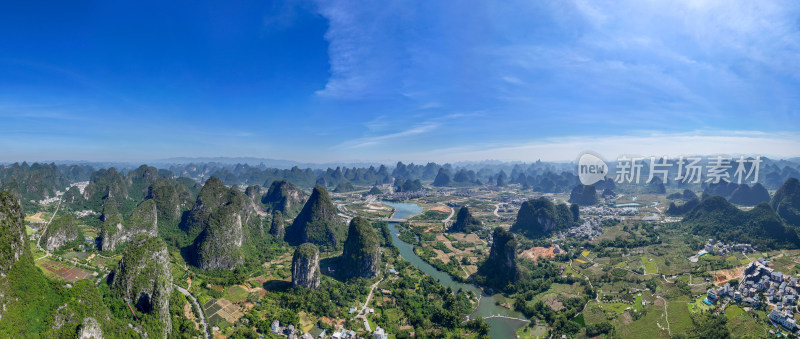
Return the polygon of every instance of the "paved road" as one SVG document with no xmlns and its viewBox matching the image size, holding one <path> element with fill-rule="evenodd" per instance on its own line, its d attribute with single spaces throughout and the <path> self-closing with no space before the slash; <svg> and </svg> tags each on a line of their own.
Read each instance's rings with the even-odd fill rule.
<svg viewBox="0 0 800 339">
<path fill-rule="evenodd" d="M 56 209 L 51 217 L 51 219 L 46 223 L 44 228 L 39 234 L 39 236 L 37 240 L 37 249 L 42 250 L 40 243 L 42 235 L 44 235 L 49 225 L 53 220 L 57 213 L 60 207 L 62 199 L 59 196 L 59 201 Z"/>
<path fill-rule="evenodd" d="M 455 209 L 451 207 L 450 206 L 451 211 L 449 216 L 442 222 L 446 223 L 450 222 L 453 217 L 455 214 Z"/>
<path fill-rule="evenodd" d="M 366 317 L 366 309 L 372 297 L 377 286 L 383 279 L 381 279 L 375 283 L 371 286 L 371 290 L 365 302 L 362 307 L 361 311 L 359 313 L 356 317 L 356 318 L 360 318 L 364 321 L 364 326 L 367 332 L 372 332 L 372 330 Z"/>
<path fill-rule="evenodd" d="M 499 203 L 495 205 L 495 210 L 494 208 L 493 214 L 498 217 L 500 217 L 498 212 L 499 212 L 500 203 Z"/>
<path fill-rule="evenodd" d="M 194 296 L 187 290 L 178 285 L 173 283 L 174 287 L 180 292 L 189 298 L 192 303 L 198 310 L 200 314 L 200 319 L 202 323 L 203 327 L 203 331 L 205 335 L 205 338 L 209 339 L 210 337 L 208 325 L 206 320 L 205 315 L 203 310 Z"/>
</svg>

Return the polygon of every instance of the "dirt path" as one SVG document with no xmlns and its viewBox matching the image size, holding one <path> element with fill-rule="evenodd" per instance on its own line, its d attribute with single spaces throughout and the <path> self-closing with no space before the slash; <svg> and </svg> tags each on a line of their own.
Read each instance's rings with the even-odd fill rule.
<svg viewBox="0 0 800 339">
<path fill-rule="evenodd" d="M 592 283 L 590 279 L 579 271 L 574 269 L 572 265 L 572 261 L 570 261 L 570 268 L 581 276 L 589 283 L 590 287 L 594 290 L 593 284 Z M 589 300 L 584 306 L 582 310 L 581 311 L 576 313 L 573 317 L 574 318 L 583 313 L 588 305 L 593 300 Z M 594 301 L 599 303 L 599 291 L 595 291 L 596 297 Z"/>
<path fill-rule="evenodd" d="M 661 298 L 661 296 L 656 296 L 657 299 L 662 299 L 664 302 L 664 307 L 666 326 L 667 324 L 666 328 L 670 337 L 672 336 L 671 333 L 670 326 L 668 318 L 668 301 L 665 299 Z"/>
</svg>

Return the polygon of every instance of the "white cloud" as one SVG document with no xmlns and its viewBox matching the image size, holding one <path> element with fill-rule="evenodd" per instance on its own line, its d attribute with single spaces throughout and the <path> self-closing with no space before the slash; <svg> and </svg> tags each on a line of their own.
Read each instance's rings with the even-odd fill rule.
<svg viewBox="0 0 800 339">
<path fill-rule="evenodd" d="M 351 149 L 382 145 L 391 141 L 396 142 L 401 141 L 407 137 L 416 136 L 430 132 L 438 128 L 440 124 L 433 122 L 424 122 L 406 130 L 380 135 L 363 137 L 346 141 L 334 147 L 337 149 Z"/>
<path fill-rule="evenodd" d="M 788 158 L 800 156 L 800 135 L 792 133 L 772 134 L 744 131 L 731 131 L 729 132 L 702 132 L 667 134 L 652 133 L 626 136 L 602 136 L 598 137 L 580 136 L 553 138 L 532 142 L 502 145 L 468 145 L 444 149 L 433 150 L 406 155 L 405 158 L 420 161 L 432 160 L 442 162 L 494 160 L 509 161 L 572 161 L 583 151 L 594 151 L 608 159 L 615 159 L 621 155 L 661 156 L 662 155 L 675 156 L 697 154 L 705 155 L 722 154 L 760 155 L 775 158 Z"/>
</svg>

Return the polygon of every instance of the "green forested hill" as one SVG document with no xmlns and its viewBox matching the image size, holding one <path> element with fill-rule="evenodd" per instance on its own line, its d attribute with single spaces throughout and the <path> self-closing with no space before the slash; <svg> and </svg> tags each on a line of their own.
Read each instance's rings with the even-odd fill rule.
<svg viewBox="0 0 800 339">
<path fill-rule="evenodd" d="M 776 191 L 770 203 L 771 206 L 789 225 L 800 226 L 800 182 L 795 178 L 790 178 Z"/>
<path fill-rule="evenodd" d="M 712 237 L 728 242 L 750 243 L 756 245 L 765 250 L 779 248 L 795 248 L 800 247 L 800 240 L 795 229 L 786 226 L 781 218 L 765 203 L 760 204 L 749 211 L 742 211 L 720 196 L 711 196 L 702 201 L 683 218 L 683 224 L 689 228 L 693 234 Z"/>
<path fill-rule="evenodd" d="M 333 249 L 339 247 L 344 240 L 346 233 L 345 225 L 338 218 L 337 211 L 324 187 L 317 185 L 300 213 L 295 219 L 292 225 L 286 229 L 286 240 L 291 243 L 298 244 L 306 242 L 310 242 L 321 247 L 321 249 Z"/>
</svg>

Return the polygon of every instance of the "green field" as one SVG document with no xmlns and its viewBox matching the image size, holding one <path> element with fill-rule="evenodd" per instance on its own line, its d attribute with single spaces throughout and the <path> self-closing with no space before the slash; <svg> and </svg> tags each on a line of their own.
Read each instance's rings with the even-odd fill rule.
<svg viewBox="0 0 800 339">
<path fill-rule="evenodd" d="M 74 259 L 83 260 L 87 258 L 89 254 L 85 252 L 67 252 L 62 256 L 66 259 Z"/>
<path fill-rule="evenodd" d="M 666 330 L 662 330 L 657 326 L 657 322 L 662 323 L 662 326 L 666 327 L 666 324 L 664 316 L 664 306 L 653 305 L 647 307 L 647 314 L 639 320 L 632 322 L 628 324 L 624 324 L 622 320 L 618 318 L 614 323 L 618 335 L 622 338 L 646 338 L 650 339 L 659 338 L 669 338 L 669 335 Z"/>
<path fill-rule="evenodd" d="M 543 301 L 550 298 L 555 297 L 559 295 L 564 295 L 568 297 L 577 297 L 581 295 L 581 293 L 570 285 L 565 284 L 553 283 L 550 288 L 546 291 L 534 297 L 533 301 Z"/>
<path fill-rule="evenodd" d="M 734 305 L 732 305 L 727 307 L 725 311 L 725 315 L 730 319 L 732 319 L 744 313 L 744 310 L 738 306 Z"/>
<path fill-rule="evenodd" d="M 668 303 L 668 313 L 671 333 L 674 335 L 677 333 L 683 333 L 687 330 L 692 327 L 691 316 L 686 302 L 680 301 L 672 301 Z"/>
<path fill-rule="evenodd" d="M 235 285 L 228 288 L 225 298 L 234 303 L 238 303 L 244 301 L 248 296 L 248 291 L 239 285 Z"/>
<path fill-rule="evenodd" d="M 655 261 L 653 261 L 649 260 L 646 256 L 642 256 L 641 260 L 645 270 L 645 273 L 650 274 L 657 274 L 658 272 L 658 267 Z"/>
<path fill-rule="evenodd" d="M 531 326 L 524 326 L 520 328 L 517 332 L 517 338 L 530 339 L 534 339 L 546 338 L 547 330 L 547 326 L 538 324 Z"/>
<path fill-rule="evenodd" d="M 741 308 L 735 305 L 731 305 L 726 308 L 725 313 L 726 317 L 729 319 L 727 325 L 733 337 L 740 338 L 755 338 L 766 337 L 769 327 L 766 325 L 759 322 Z"/>
<path fill-rule="evenodd" d="M 616 313 L 616 314 L 620 314 L 626 311 L 635 312 L 641 312 L 643 309 L 641 302 L 642 298 L 641 295 L 637 295 L 633 304 L 629 304 L 620 302 L 599 302 L 599 308 L 603 310 L 610 310 Z"/>
</svg>

